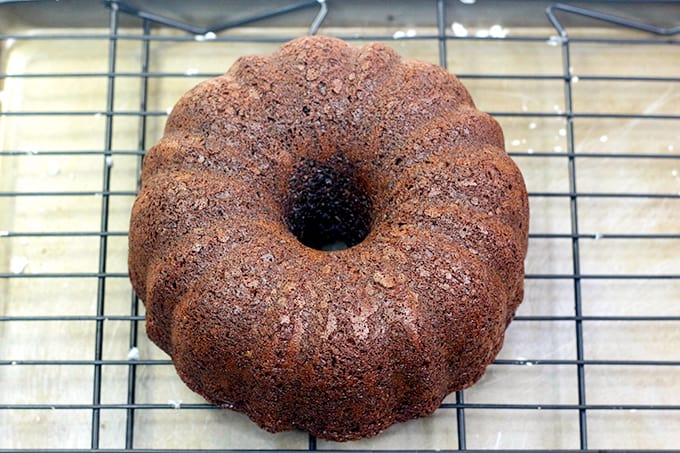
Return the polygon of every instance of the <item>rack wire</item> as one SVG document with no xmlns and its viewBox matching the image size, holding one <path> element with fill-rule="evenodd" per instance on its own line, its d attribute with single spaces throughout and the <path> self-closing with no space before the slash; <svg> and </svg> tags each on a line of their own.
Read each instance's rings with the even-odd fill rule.
<svg viewBox="0 0 680 453">
<path fill-rule="evenodd" d="M 531 223 L 529 268 L 526 278 L 530 299 L 532 285 L 562 289 L 554 301 L 545 292 L 534 310 L 526 301 L 512 325 L 516 348 L 499 356 L 490 369 L 507 369 L 520 373 L 542 367 L 552 370 L 524 385 L 549 386 L 549 392 L 569 394 L 552 402 L 509 402 L 494 392 L 489 400 L 469 389 L 448 397 L 439 411 L 448 427 L 441 443 L 402 443 L 416 429 L 423 440 L 435 435 L 416 421 L 410 428 L 396 427 L 393 444 L 330 444 L 296 432 L 283 442 L 235 440 L 230 448 L 241 451 L 360 450 L 445 450 L 524 449 L 523 445 L 502 442 L 501 433 L 532 434 L 514 425 L 493 437 L 479 426 L 512 424 L 508 416 L 549 431 L 528 448 L 539 451 L 627 448 L 632 451 L 678 448 L 680 439 L 670 428 L 680 426 L 680 399 L 667 391 L 679 390 L 680 374 L 680 217 L 680 190 L 678 140 L 680 77 L 661 68 L 632 74 L 574 72 L 574 49 L 585 45 L 627 51 L 644 46 L 679 57 L 678 26 L 662 27 L 569 4 L 551 4 L 545 15 L 554 32 L 505 34 L 473 33 L 450 26 L 460 3 L 438 0 L 432 3 L 432 22 L 426 33 L 367 31 L 338 36 L 354 42 L 383 41 L 430 47 L 437 62 L 447 69 L 460 44 L 550 45 L 560 52 L 549 71 L 508 73 L 474 70 L 457 74 L 469 86 L 497 91 L 516 81 L 539 89 L 547 83 L 551 96 L 562 101 L 553 111 L 496 110 L 492 101 L 486 104 L 508 132 L 518 120 L 532 130 L 545 121 L 560 124 L 557 146 L 533 149 L 520 138 L 507 137 L 509 151 L 526 174 L 540 175 L 545 188 L 528 179 L 533 216 L 544 217 Z M 143 381 L 158 370 L 163 384 L 175 378 L 171 361 L 151 347 L 138 323 L 144 322 L 143 307 L 127 283 L 127 273 L 111 258 L 125 253 L 126 231 L 121 221 L 135 197 L 144 150 L 158 138 L 167 111 L 159 107 L 158 82 L 179 79 L 193 84 L 218 72 L 165 70 L 155 62 L 159 49 L 171 45 L 277 45 L 297 36 L 256 29 L 253 34 L 229 34 L 234 29 L 297 11 L 311 12 L 307 33 L 317 33 L 334 6 L 323 1 L 303 1 L 207 27 L 170 18 L 123 1 L 106 0 L 107 28 L 8 33 L 0 34 L 7 50 L 15 42 L 59 41 L 76 47 L 87 41 L 106 44 L 106 70 L 18 71 L 1 68 L 0 80 L 5 86 L 0 115 L 0 131 L 9 136 L 23 118 L 39 120 L 45 116 L 73 128 L 93 117 L 103 122 L 100 144 L 67 149 L 54 145 L 35 150 L 0 147 L 0 176 L 8 180 L 16 164 L 36 159 L 73 159 L 100 172 L 96 187 L 31 189 L 31 184 L 0 185 L 0 386 L 0 451 L 99 451 L 177 451 L 179 447 L 140 442 L 140 432 L 159 419 L 139 418 L 142 413 L 175 411 L 199 419 L 216 408 L 198 400 L 186 403 L 150 399 Z M 42 81 L 54 83 L 92 79 L 105 81 L 103 108 L 9 109 L 7 82 Z M 582 84 L 635 87 L 666 86 L 670 107 L 632 111 L 617 104 L 598 110 L 583 109 L 575 99 Z M 643 135 L 661 131 L 665 147 L 653 142 L 649 149 L 607 151 L 583 145 L 584 121 L 628 121 Z M 82 242 L 96 249 L 96 257 L 83 269 L 63 264 L 63 270 L 41 269 L 40 263 L 9 259 L 22 242 L 37 241 L 47 248 Z M 45 341 L 70 345 L 69 331 L 85 323 L 89 357 L 46 349 L 43 356 L 26 353 L 11 332 L 36 332 L 40 326 L 61 326 L 65 339 L 55 337 L 51 327 Z M 20 214 L 39 219 L 47 215 L 35 210 L 36 200 L 59 205 L 68 199 L 71 207 L 97 213 L 97 227 L 84 230 L 38 220 L 36 229 L 14 229 L 13 219 Z M 79 374 L 63 369 L 82 370 L 90 401 L 63 401 L 51 391 L 43 394 L 20 383 L 23 375 L 44 373 L 52 379 Z M 598 190 L 598 169 L 625 167 L 624 174 L 637 167 L 650 167 L 653 179 L 665 177 L 671 182 L 631 191 Z M 27 437 L 27 413 L 57 412 L 72 420 L 67 431 L 49 434 L 53 444 Z M 76 296 L 95 298 L 88 314 L 41 302 L 73 281 L 86 283 L 89 291 Z M 649 294 L 655 302 L 621 311 L 610 303 L 599 313 L 598 299 L 614 288 L 613 294 Z M 623 354 L 595 329 L 620 340 L 630 334 L 636 343 L 648 337 L 670 343 L 666 350 L 650 342 L 641 354 Z M 525 339 L 551 342 L 568 330 L 574 336 L 559 344 L 567 353 L 533 358 Z M 608 263 L 606 254 L 630 249 L 654 266 L 647 272 Z M 605 35 L 583 28 L 573 37 L 564 23 L 565 14 L 581 16 L 613 25 Z M 107 358 L 108 332 L 127 329 L 126 357 Z M 600 210 L 622 210 L 628 222 L 601 233 Z M 552 171 L 564 163 L 566 189 L 552 190 Z M 132 186 L 117 184 L 114 161 L 130 170 Z M 622 380 L 615 398 L 598 395 L 602 387 Z M 136 135 L 118 146 L 115 130 L 121 126 Z M 135 104 L 118 105 L 122 94 L 134 84 Z M 121 18 L 138 18 L 138 29 L 120 28 Z M 123 385 L 117 394 L 106 374 L 111 369 Z M 628 209 L 656 219 L 653 223 L 636 222 Z M 134 66 L 120 61 L 122 47 L 133 54 Z M 12 285 L 27 287 L 26 296 L 16 296 Z M 182 445 L 185 451 L 212 451 L 216 449 Z M 37 414 L 35 424 L 48 430 L 55 420 L 44 423 Z M 624 435 L 631 426 L 639 426 L 638 438 Z M 121 429 L 110 435 L 106 427 L 117 420 Z M 566 219 L 566 227 L 547 217 L 556 214 Z M 569 243 L 566 252 L 544 243 Z M 649 386 L 656 387 L 663 397 L 649 397 Z M 593 252 L 593 244 L 608 243 L 603 252 Z M 240 429 L 250 422 L 230 418 Z M 36 288 L 47 285 L 52 291 L 38 294 Z M 609 137 L 602 133 L 598 142 L 605 144 Z M 149 358 L 136 356 L 145 347 Z M 534 327 L 545 336 L 532 337 Z M 15 384 L 10 392 L 3 381 Z M 551 434 L 561 440 L 545 441 Z"/>
</svg>

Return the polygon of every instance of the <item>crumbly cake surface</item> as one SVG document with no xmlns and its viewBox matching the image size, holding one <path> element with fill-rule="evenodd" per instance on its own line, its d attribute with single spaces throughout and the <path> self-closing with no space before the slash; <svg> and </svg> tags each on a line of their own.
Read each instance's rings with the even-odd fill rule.
<svg viewBox="0 0 680 453">
<path fill-rule="evenodd" d="M 291 41 L 269 56 L 242 57 L 225 75 L 201 83 L 178 101 L 168 120 L 164 136 L 145 156 L 141 189 L 131 214 L 129 265 L 131 282 L 147 307 L 147 335 L 172 357 L 178 373 L 189 387 L 213 403 L 242 412 L 270 432 L 299 428 L 323 438 L 343 441 L 375 435 L 396 422 L 431 414 L 447 394 L 476 382 L 501 348 L 506 327 L 523 297 L 523 262 L 527 249 L 528 201 L 522 175 L 504 150 L 503 133 L 494 119 L 476 110 L 468 92 L 454 76 L 434 65 L 401 59 L 394 51 L 379 43 L 356 48 L 334 38 L 312 37 Z"/>
</svg>

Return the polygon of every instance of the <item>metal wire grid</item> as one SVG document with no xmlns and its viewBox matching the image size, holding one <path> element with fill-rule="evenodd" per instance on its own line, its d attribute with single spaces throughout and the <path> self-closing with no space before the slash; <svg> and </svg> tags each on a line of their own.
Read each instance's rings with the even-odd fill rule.
<svg viewBox="0 0 680 453">
<path fill-rule="evenodd" d="M 148 117 L 165 116 L 167 112 L 148 110 L 148 83 L 151 78 L 181 77 L 185 74 L 149 72 L 151 44 L 161 41 L 194 41 L 194 37 L 161 36 L 152 34 L 152 23 L 179 28 L 194 34 L 204 34 L 243 24 L 249 20 L 208 29 L 165 21 L 162 17 L 131 7 L 124 2 L 106 1 L 109 12 L 108 34 L 79 33 L 50 35 L 0 34 L 0 40 L 63 39 L 69 40 L 94 39 L 108 40 L 108 70 L 100 73 L 0 74 L 0 80 L 11 78 L 105 77 L 107 81 L 106 110 L 101 112 L 83 111 L 3 111 L 2 116 L 62 115 L 74 118 L 99 113 L 107 118 L 102 150 L 58 150 L 43 152 L 39 155 L 99 155 L 104 161 L 100 190 L 67 192 L 1 192 L 0 197 L 10 197 L 20 201 L 27 197 L 97 196 L 101 198 L 100 231 L 54 232 L 49 231 L 33 232 L 10 231 L 0 232 L 0 238 L 35 237 L 95 237 L 99 239 L 99 258 L 97 268 L 93 272 L 35 273 L 26 274 L 0 273 L 0 279 L 34 278 L 45 279 L 89 278 L 97 281 L 96 315 L 68 316 L 1 316 L 0 322 L 33 321 L 88 321 L 96 324 L 92 360 L 22 360 L 18 358 L 0 358 L 0 366 L 67 365 L 91 366 L 93 370 L 93 391 L 91 404 L 0 404 L 0 411 L 20 411 L 40 409 L 91 410 L 91 439 L 89 451 L 100 450 L 100 412 L 105 409 L 124 410 L 126 415 L 125 450 L 106 451 L 128 451 L 134 448 L 135 428 L 135 411 L 142 409 L 166 409 L 166 404 L 137 404 L 135 392 L 138 366 L 172 365 L 169 360 L 103 360 L 104 328 L 107 321 L 124 321 L 130 324 L 129 346 L 134 349 L 138 344 L 139 323 L 145 319 L 139 315 L 139 301 L 133 293 L 130 298 L 129 315 L 113 316 L 105 314 L 107 280 L 128 278 L 126 274 L 107 271 L 107 248 L 110 237 L 126 237 L 127 232 L 109 230 L 110 201 L 115 197 L 134 196 L 136 192 L 111 190 L 111 158 L 116 155 L 138 155 L 140 164 L 146 147 Z M 680 232 L 671 234 L 612 234 L 580 233 L 578 220 L 579 200 L 586 198 L 649 198 L 680 199 L 680 194 L 618 193 L 581 193 L 576 186 L 576 159 L 601 158 L 680 159 L 680 154 L 656 154 L 576 153 L 574 147 L 574 118 L 633 118 L 647 121 L 662 120 L 680 120 L 680 114 L 587 113 L 575 111 L 572 101 L 572 77 L 570 69 L 570 46 L 575 42 L 642 45 L 648 44 L 678 46 L 680 42 L 674 39 L 643 38 L 635 39 L 570 38 L 555 13 L 560 11 L 589 17 L 666 36 L 678 33 L 679 29 L 662 29 L 567 5 L 555 5 L 548 9 L 547 16 L 557 31 L 562 52 L 562 76 L 465 74 L 460 78 L 562 80 L 564 87 L 565 112 L 559 113 L 527 113 L 489 112 L 496 116 L 557 117 L 566 121 L 566 152 L 512 152 L 512 156 L 562 158 L 568 161 L 569 189 L 567 193 L 541 192 L 530 193 L 530 197 L 561 197 L 569 200 L 571 231 L 567 234 L 531 233 L 530 238 L 562 238 L 571 242 L 573 272 L 568 274 L 527 274 L 526 279 L 559 279 L 573 282 L 574 314 L 567 316 L 517 316 L 516 321 L 568 321 L 574 324 L 576 343 L 576 360 L 495 360 L 495 365 L 571 365 L 577 372 L 578 404 L 473 404 L 465 402 L 464 392 L 457 392 L 454 403 L 445 403 L 441 407 L 456 410 L 458 445 L 450 446 L 466 451 L 466 409 L 546 409 L 579 411 L 579 449 L 588 450 L 588 412 L 614 409 L 680 411 L 680 405 L 590 405 L 586 399 L 585 366 L 607 365 L 680 367 L 680 361 L 640 360 L 587 360 L 584 354 L 583 323 L 589 321 L 680 321 L 680 316 L 583 316 L 581 285 L 587 279 L 616 280 L 646 279 L 679 280 L 680 274 L 585 274 L 581 272 L 580 241 L 584 239 L 665 240 L 680 239 Z M 102 368 L 105 364 L 128 367 L 127 400 L 125 404 L 102 404 Z M 112 142 L 114 118 L 122 116 L 138 118 L 137 151 L 114 150 Z M 437 39 L 440 65 L 447 67 L 447 44 L 455 39 L 484 39 L 472 37 L 455 37 L 446 32 L 447 5 L 444 0 L 436 0 L 436 36 L 419 36 L 408 39 Z M 138 111 L 115 111 L 116 79 L 125 77 L 139 78 L 141 86 Z M 140 43 L 141 53 L 138 72 L 118 72 L 116 66 L 118 44 L 122 39 Z M 134 14 L 142 20 L 141 35 L 118 34 L 120 14 Z M 634 77 L 580 76 L 581 80 L 613 81 L 618 80 L 635 80 L 641 82 L 680 82 L 679 77 Z M 287 9 L 272 11 L 271 16 L 316 5 L 317 1 L 298 3 Z M 319 1 L 320 11 L 311 27 L 312 34 L 319 27 L 326 11 L 325 2 Z M 386 40 L 392 36 L 347 36 L 347 40 Z M 0 157 L 25 155 L 23 150 L 0 150 Z M 288 39 L 259 36 L 251 39 L 265 42 L 283 42 Z M 181 409 L 207 409 L 213 407 L 206 404 L 187 404 Z M 546 39 L 529 37 L 507 37 L 508 40 L 530 41 Z M 317 450 L 316 439 L 309 435 L 308 450 Z M 239 41 L 229 37 L 211 37 L 217 41 Z M 251 19 L 267 18 L 266 14 Z M 219 74 L 198 74 L 207 77 Z"/>
</svg>

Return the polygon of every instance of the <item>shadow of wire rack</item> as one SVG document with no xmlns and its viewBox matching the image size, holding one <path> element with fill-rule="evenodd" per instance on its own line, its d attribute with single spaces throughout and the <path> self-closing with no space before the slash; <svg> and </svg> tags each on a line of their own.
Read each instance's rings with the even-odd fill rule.
<svg viewBox="0 0 680 453">
<path fill-rule="evenodd" d="M 601 2 L 554 4 L 539 1 L 505 2 L 444 1 L 375 3 L 298 1 L 166 2 L 65 0 L 61 2 L 0 1 L 0 418 L 0 450 L 138 451 L 145 450 L 504 450 L 671 449 L 680 447 L 680 42 L 677 38 L 680 7 L 669 2 Z M 434 416 L 395 426 L 376 439 L 344 444 L 325 443 L 300 432 L 271 435 L 260 430 L 241 415 L 212 408 L 182 386 L 168 359 L 145 337 L 143 307 L 132 292 L 126 276 L 127 224 L 144 151 L 160 137 L 165 117 L 177 98 L 200 80 L 223 73 L 239 55 L 270 52 L 288 39 L 316 31 L 355 42 L 384 41 L 405 56 L 443 65 L 463 79 L 480 108 L 495 115 L 505 129 L 507 149 L 523 171 L 529 189 L 532 214 L 525 300 L 508 332 L 504 349 L 478 385 L 448 398 Z"/>
</svg>

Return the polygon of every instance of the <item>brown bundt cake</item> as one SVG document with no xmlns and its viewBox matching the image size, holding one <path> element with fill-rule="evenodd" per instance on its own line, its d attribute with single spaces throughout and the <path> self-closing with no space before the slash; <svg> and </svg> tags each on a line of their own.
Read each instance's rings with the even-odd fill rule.
<svg viewBox="0 0 680 453">
<path fill-rule="evenodd" d="M 355 48 L 335 38 L 311 37 L 289 41 L 271 56 L 242 57 L 225 75 L 201 83 L 179 100 L 168 120 L 163 138 L 145 156 L 140 192 L 132 212 L 129 241 L 129 268 L 132 284 L 146 304 L 147 335 L 171 356 L 179 374 L 189 387 L 217 405 L 243 412 L 266 430 L 277 431 L 300 428 L 325 439 L 348 440 L 375 435 L 394 423 L 431 414 L 447 394 L 475 383 L 501 348 L 506 328 L 523 296 L 523 262 L 527 249 L 528 201 L 522 175 L 504 150 L 503 132 L 493 118 L 476 110 L 468 92 L 456 78 L 435 65 L 402 59 L 382 43 Z"/>
</svg>

